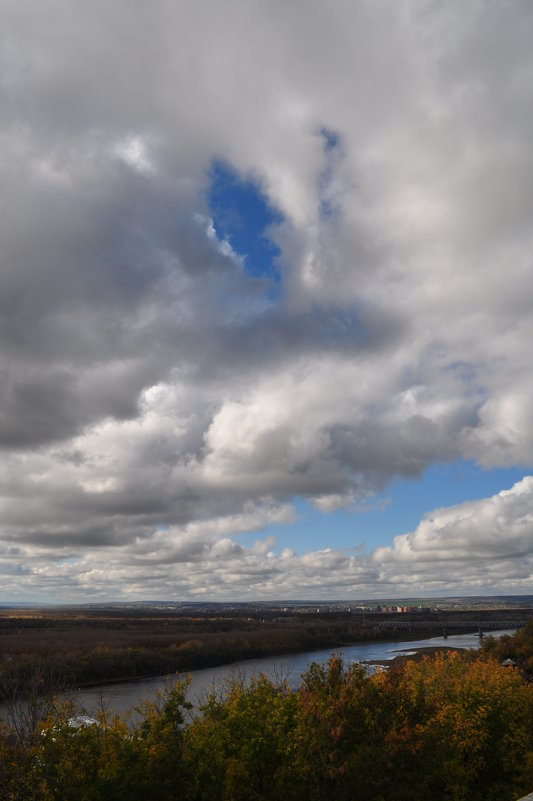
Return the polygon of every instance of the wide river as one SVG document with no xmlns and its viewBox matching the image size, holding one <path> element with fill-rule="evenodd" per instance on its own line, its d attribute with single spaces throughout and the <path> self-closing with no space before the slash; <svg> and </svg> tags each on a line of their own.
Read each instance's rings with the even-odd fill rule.
<svg viewBox="0 0 533 801">
<path fill-rule="evenodd" d="M 255 674 L 262 673 L 272 678 L 286 679 L 290 686 L 297 687 L 303 674 L 312 662 L 325 664 L 333 652 L 341 653 L 346 663 L 361 661 L 369 664 L 392 660 L 400 654 L 413 653 L 426 647 L 445 646 L 460 648 L 479 648 L 480 640 L 477 633 L 450 635 L 445 639 L 441 636 L 418 640 L 384 642 L 380 641 L 364 642 L 337 649 L 325 649 L 274 657 L 253 659 L 216 667 L 188 672 L 191 682 L 188 693 L 188 699 L 196 708 L 201 701 L 202 696 L 213 688 L 222 691 L 227 680 L 236 677 L 248 678 Z M 122 715 L 136 707 L 139 702 L 165 687 L 168 681 L 167 676 L 111 685 L 104 685 L 76 691 L 73 696 L 74 703 L 91 715 L 101 708 L 102 698 L 107 706 Z M 515 630 L 503 630 L 490 633 L 497 637 Z"/>
</svg>

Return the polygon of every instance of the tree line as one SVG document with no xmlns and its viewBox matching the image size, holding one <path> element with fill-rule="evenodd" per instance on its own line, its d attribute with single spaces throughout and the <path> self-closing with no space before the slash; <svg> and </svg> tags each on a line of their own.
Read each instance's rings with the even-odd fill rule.
<svg viewBox="0 0 533 801">
<path fill-rule="evenodd" d="M 99 618 L 76 620 L 55 617 L 0 622 L 0 641 L 3 647 L 0 657 L 0 701 L 10 695 L 12 684 L 16 687 L 23 681 L 32 686 L 35 662 L 39 663 L 42 675 L 51 686 L 57 686 L 58 679 L 65 688 L 161 675 L 216 666 L 246 659 L 266 657 L 319 648 L 334 648 L 351 643 L 395 636 L 393 631 L 384 632 L 356 618 L 322 615 L 323 619 L 286 619 L 267 621 L 242 618 L 156 619 L 134 617 L 114 619 Z"/>
<path fill-rule="evenodd" d="M 297 690 L 259 674 L 248 683 L 234 679 L 223 693 L 206 695 L 199 714 L 191 720 L 186 699 L 186 679 L 170 683 L 167 690 L 141 705 L 139 722 L 133 723 L 103 708 L 95 722 L 81 719 L 72 705 L 52 703 L 44 720 L 19 729 L 4 725 L 0 738 L 0 797 L 9 801 L 181 801 L 364 801 L 511 801 L 533 790 L 533 686 L 527 674 L 533 655 L 533 628 L 532 624 L 499 645 L 489 640 L 480 652 L 444 652 L 369 675 L 360 665 L 345 665 L 339 656 L 332 656 L 327 666 L 311 665 Z M 502 666 L 500 649 L 511 648 L 521 662 L 517 667 Z"/>
</svg>

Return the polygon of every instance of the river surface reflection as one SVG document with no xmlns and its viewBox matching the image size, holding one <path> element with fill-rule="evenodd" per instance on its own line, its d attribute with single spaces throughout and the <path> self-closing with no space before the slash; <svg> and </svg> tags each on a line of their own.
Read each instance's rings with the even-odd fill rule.
<svg viewBox="0 0 533 801">
<path fill-rule="evenodd" d="M 188 700 L 197 708 L 203 696 L 213 688 L 222 691 L 227 680 L 236 676 L 246 679 L 261 672 L 271 678 L 286 679 L 290 686 L 297 687 L 303 674 L 313 661 L 325 665 L 332 653 L 341 653 L 346 663 L 361 661 L 369 664 L 392 660 L 402 653 L 413 653 L 427 647 L 445 646 L 460 648 L 479 648 L 480 640 L 477 633 L 450 635 L 445 639 L 441 636 L 417 640 L 386 642 L 381 641 L 363 642 L 337 649 L 331 648 L 274 657 L 253 659 L 205 669 L 188 672 L 191 682 L 188 693 Z M 157 690 L 162 690 L 168 682 L 168 676 L 78 690 L 73 695 L 73 701 L 91 715 L 101 708 L 103 699 L 106 706 L 123 715 L 131 710 Z M 490 632 L 497 637 L 506 634 L 512 634 L 514 629 Z"/>
</svg>

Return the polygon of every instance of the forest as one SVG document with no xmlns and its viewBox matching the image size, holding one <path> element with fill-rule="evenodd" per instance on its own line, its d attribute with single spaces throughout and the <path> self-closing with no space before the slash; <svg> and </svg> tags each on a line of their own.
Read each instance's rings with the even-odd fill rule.
<svg viewBox="0 0 533 801">
<path fill-rule="evenodd" d="M 103 707 L 96 720 L 84 719 L 72 705 L 50 701 L 45 720 L 26 718 L 18 727 L 4 725 L 0 738 L 0 797 L 9 801 L 180 801 L 278 801 L 482 801 L 513 801 L 533 789 L 533 623 L 499 643 L 489 637 L 480 652 L 444 652 L 418 660 L 407 660 L 371 675 L 360 665 L 344 665 L 340 657 L 332 656 L 327 666 L 311 665 L 297 690 L 259 674 L 249 684 L 235 678 L 222 693 L 207 695 L 198 715 L 191 717 L 185 696 L 187 679 L 170 681 L 166 691 L 143 703 L 139 722 L 124 719 Z"/>
<path fill-rule="evenodd" d="M 495 611 L 392 615 L 381 614 L 313 613 L 252 611 L 199 613 L 176 613 L 157 610 L 79 610 L 13 610 L 0 613 L 0 701 L 26 688 L 30 692 L 35 684 L 38 665 L 38 681 L 45 683 L 50 690 L 101 684 L 180 672 L 225 664 L 245 659 L 306 651 L 318 648 L 334 649 L 358 642 L 379 639 L 412 639 L 435 635 L 435 625 L 446 625 L 448 632 L 465 630 L 459 627 L 467 619 L 472 620 L 474 630 L 486 620 L 495 617 Z M 504 629 L 506 619 L 531 619 L 533 609 L 499 609 L 497 615 Z M 395 627 L 401 623 L 416 626 L 411 630 Z"/>
<path fill-rule="evenodd" d="M 183 614 L 164 613 L 154 610 L 145 613 L 124 611 L 48 611 L 17 611 L 0 615 L 0 700 L 11 692 L 10 684 L 17 688 L 20 682 L 33 684 L 35 663 L 40 665 L 40 677 L 52 688 L 98 684 L 166 674 L 225 664 L 244 659 L 312 649 L 316 647 L 334 648 L 345 643 L 373 639 L 381 634 L 371 623 L 352 615 L 298 615 L 280 613 L 273 615 L 243 613 Z"/>
</svg>

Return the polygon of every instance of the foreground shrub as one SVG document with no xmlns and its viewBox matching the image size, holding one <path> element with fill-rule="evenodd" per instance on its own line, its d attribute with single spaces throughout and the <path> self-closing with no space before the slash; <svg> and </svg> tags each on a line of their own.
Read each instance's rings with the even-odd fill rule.
<svg viewBox="0 0 533 801">
<path fill-rule="evenodd" d="M 408 801 L 512 801 L 533 788 L 533 686 L 526 682 L 518 669 L 504 667 L 489 657 L 449 653 L 368 676 L 362 666 L 345 666 L 339 657 L 332 657 L 327 666 L 311 665 L 297 691 L 261 675 L 248 682 L 233 680 L 222 695 L 210 694 L 193 722 L 185 724 L 187 682 L 177 682 L 140 708 L 141 720 L 135 725 L 103 710 L 94 722 L 78 719 L 70 705 L 56 708 L 24 743 L 7 727 L 0 732 L 0 798 L 15 801 L 201 801 Z"/>
</svg>

